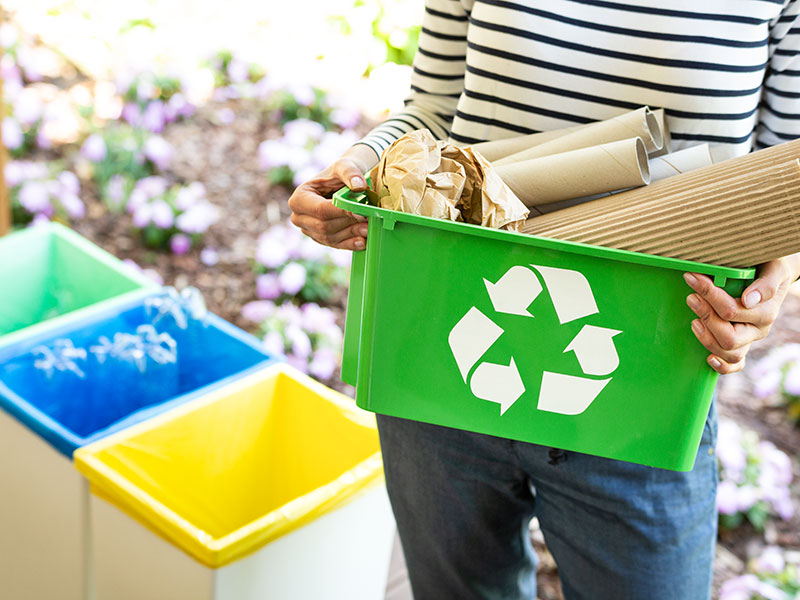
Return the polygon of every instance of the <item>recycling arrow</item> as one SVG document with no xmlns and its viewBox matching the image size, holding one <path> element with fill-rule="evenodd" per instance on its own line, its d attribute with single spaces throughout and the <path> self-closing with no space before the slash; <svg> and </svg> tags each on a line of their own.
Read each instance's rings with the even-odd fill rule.
<svg viewBox="0 0 800 600">
<path fill-rule="evenodd" d="M 566 269 L 531 265 L 541 274 L 544 279 L 560 323 L 563 324 L 599 312 L 588 281 L 580 272 Z"/>
<path fill-rule="evenodd" d="M 601 376 L 611 374 L 619 365 L 619 359 L 612 338 L 622 331 L 589 325 L 585 325 L 565 349 L 563 352 L 574 351 L 583 372 L 588 375 L 597 375 Z"/>
<path fill-rule="evenodd" d="M 535 274 L 529 269 L 522 266 L 515 266 L 510 269 L 494 284 L 484 278 L 484 282 L 495 311 L 523 316 L 534 317 L 526 310 L 542 290 L 542 286 Z"/>
<path fill-rule="evenodd" d="M 470 389 L 476 397 L 500 404 L 501 409 L 500 414 L 504 414 L 524 392 L 525 388 L 518 370 L 512 356 L 509 366 L 484 362 L 477 367 L 470 382 Z"/>
<path fill-rule="evenodd" d="M 504 331 L 476 308 L 472 307 L 467 313 L 455 326 L 450 333 L 448 341 L 463 379 L 466 383 L 468 373 L 472 367 L 500 336 Z"/>
<path fill-rule="evenodd" d="M 597 380 L 545 371 L 543 375 L 537 407 L 541 410 L 568 415 L 578 415 L 587 409 L 611 379 Z"/>
</svg>

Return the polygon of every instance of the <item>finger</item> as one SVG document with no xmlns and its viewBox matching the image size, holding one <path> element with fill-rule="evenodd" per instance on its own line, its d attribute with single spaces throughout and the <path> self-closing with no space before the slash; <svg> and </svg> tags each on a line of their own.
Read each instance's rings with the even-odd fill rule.
<svg viewBox="0 0 800 600">
<path fill-rule="evenodd" d="M 746 361 L 744 358 L 740 361 L 734 363 L 730 363 L 719 357 L 712 354 L 708 357 L 707 362 L 712 369 L 723 375 L 733 373 L 740 371 L 744 368 Z"/>
<path fill-rule="evenodd" d="M 687 304 L 690 308 L 702 321 L 716 341 L 719 348 L 726 351 L 731 351 L 765 337 L 769 330 L 749 323 L 731 322 L 719 317 L 708 302 L 697 294 L 691 294 L 687 299 Z"/>
<path fill-rule="evenodd" d="M 728 321 L 735 321 L 756 323 L 754 319 L 757 319 L 759 315 L 747 314 L 747 311 L 738 299 L 733 298 L 721 288 L 714 285 L 710 278 L 705 275 L 694 273 L 684 273 L 684 278 L 688 285 L 704 299 L 708 302 L 719 317 Z"/>
<path fill-rule="evenodd" d="M 355 162 L 348 160 L 340 160 L 333 164 L 333 173 L 352 190 L 357 192 L 366 190 L 366 182 L 360 169 Z"/>
<path fill-rule="evenodd" d="M 344 217 L 349 219 L 348 212 L 334 206 L 331 200 L 323 197 L 312 189 L 304 187 L 308 184 L 304 184 L 298 187 L 289 199 L 289 206 L 294 214 L 310 216 L 321 221 L 325 221 Z"/>
<path fill-rule="evenodd" d="M 321 220 L 311 216 L 293 213 L 292 218 L 292 223 L 304 230 L 310 231 L 319 236 L 323 236 L 336 233 L 359 222 L 348 215 L 325 220 Z"/>
<path fill-rule="evenodd" d="M 792 276 L 785 262 L 780 260 L 774 260 L 763 264 L 760 269 L 758 278 L 746 288 L 742 295 L 742 303 L 747 308 L 753 308 L 762 302 L 766 302 L 773 298 L 781 287 L 791 281 Z"/>
<path fill-rule="evenodd" d="M 727 350 L 721 346 L 710 330 L 701 319 L 694 319 L 691 324 L 692 330 L 695 336 L 707 350 L 729 363 L 736 363 L 744 359 L 749 348 L 750 344 L 746 343 Z"/>
<path fill-rule="evenodd" d="M 350 238 L 358 238 L 365 240 L 367 236 L 368 226 L 366 223 L 350 223 L 338 229 L 332 229 L 328 231 L 321 231 L 318 227 L 318 222 L 308 217 L 304 217 L 298 216 L 297 218 L 293 217 L 293 222 L 307 235 L 316 241 L 325 245 L 334 246 L 338 247 L 338 244 Z"/>
</svg>

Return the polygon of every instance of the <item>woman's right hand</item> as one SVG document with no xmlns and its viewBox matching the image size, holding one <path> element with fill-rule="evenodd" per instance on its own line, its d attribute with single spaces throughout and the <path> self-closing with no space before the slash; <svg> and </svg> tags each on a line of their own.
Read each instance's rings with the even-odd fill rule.
<svg viewBox="0 0 800 600">
<path fill-rule="evenodd" d="M 366 218 L 335 207 L 330 199 L 331 195 L 345 185 L 354 191 L 365 191 L 366 183 L 363 175 L 378 159 L 371 147 L 362 144 L 354 146 L 350 149 L 338 160 L 317 175 L 296 188 L 287 202 L 292 212 L 291 221 L 307 235 L 319 243 L 337 248 L 353 250 L 363 250 L 366 244 L 367 226 Z"/>
</svg>

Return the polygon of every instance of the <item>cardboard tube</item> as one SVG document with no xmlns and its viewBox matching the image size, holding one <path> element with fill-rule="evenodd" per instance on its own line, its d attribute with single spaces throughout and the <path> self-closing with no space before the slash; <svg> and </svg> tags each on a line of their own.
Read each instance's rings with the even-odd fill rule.
<svg viewBox="0 0 800 600">
<path fill-rule="evenodd" d="M 713 163 L 708 144 L 701 144 L 678 151 L 674 152 L 658 157 L 651 157 L 649 161 L 649 165 L 652 182 L 710 165 Z"/>
<path fill-rule="evenodd" d="M 636 137 L 642 138 L 648 153 L 663 147 L 663 136 L 658 121 L 651 110 L 645 106 L 636 110 L 605 121 L 599 121 L 577 129 L 569 134 L 561 136 L 528 149 L 508 156 L 495 162 L 496 166 L 584 148 Z"/>
<path fill-rule="evenodd" d="M 644 185 L 649 182 L 650 176 L 645 145 L 640 137 L 619 141 L 495 167 L 497 173 L 523 203 L 529 207 Z"/>
<path fill-rule="evenodd" d="M 672 152 L 672 145 L 670 132 L 666 118 L 665 110 L 662 108 L 653 111 L 653 114 L 659 124 L 663 141 L 661 149 L 656 150 L 648 153 L 651 158 L 665 155 Z"/>
<path fill-rule="evenodd" d="M 547 131 L 478 143 L 471 146 L 473 150 L 477 150 L 484 158 L 490 162 L 496 161 L 505 157 L 563 136 L 573 132 L 578 129 L 585 127 L 590 124 L 583 124 L 575 126 Z"/>
<path fill-rule="evenodd" d="M 620 193 L 585 204 L 528 220 L 521 230 L 525 233 L 731 267 L 748 267 L 800 251 L 800 140 L 795 140 L 655 182 L 647 187 Z"/>
</svg>

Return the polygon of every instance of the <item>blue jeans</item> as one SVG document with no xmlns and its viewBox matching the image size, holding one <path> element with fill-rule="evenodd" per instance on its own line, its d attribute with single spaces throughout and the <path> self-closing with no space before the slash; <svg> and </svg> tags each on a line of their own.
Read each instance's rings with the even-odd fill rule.
<svg viewBox="0 0 800 600">
<path fill-rule="evenodd" d="M 537 558 L 530 542 L 529 522 L 536 515 L 548 546 L 557 563 L 564 593 L 567 600 L 660 600 L 703 600 L 710 596 L 717 518 L 715 500 L 718 475 L 714 447 L 716 440 L 716 413 L 712 404 L 693 471 L 686 473 L 674 472 L 381 415 L 378 421 L 388 489 L 405 555 L 415 600 L 535 600 Z"/>
</svg>

